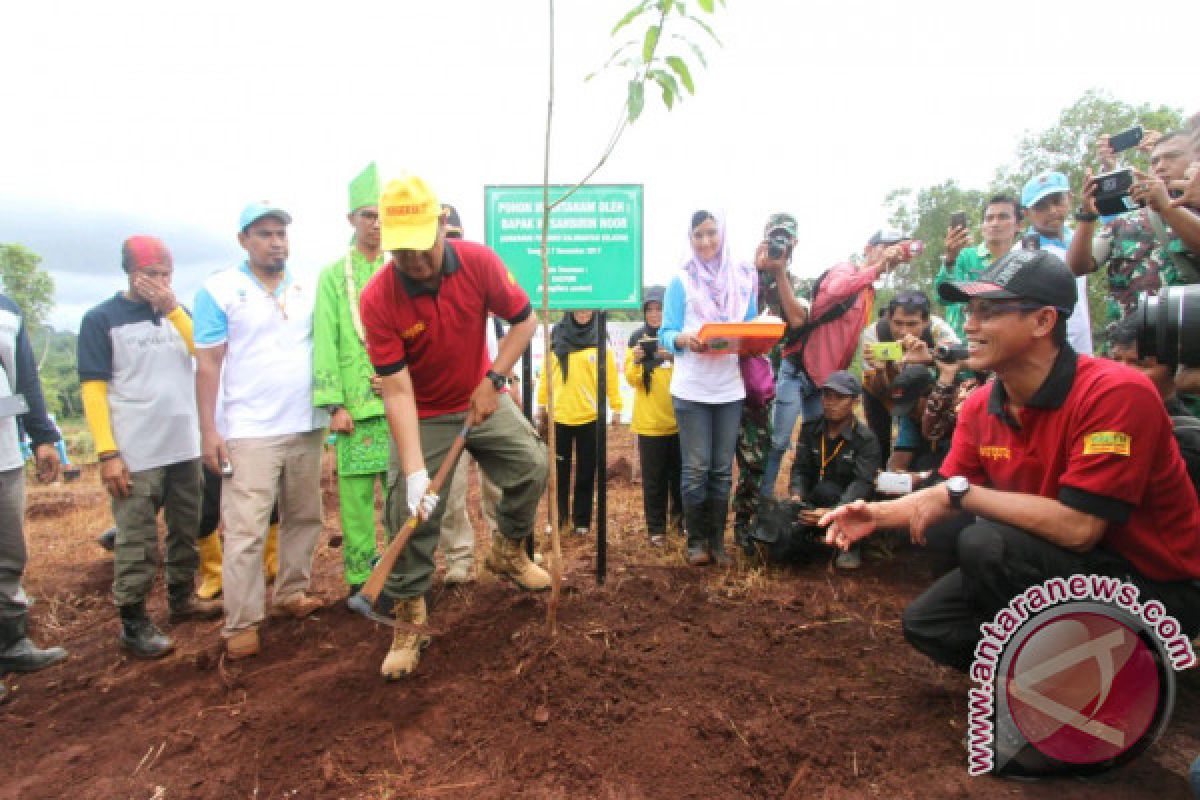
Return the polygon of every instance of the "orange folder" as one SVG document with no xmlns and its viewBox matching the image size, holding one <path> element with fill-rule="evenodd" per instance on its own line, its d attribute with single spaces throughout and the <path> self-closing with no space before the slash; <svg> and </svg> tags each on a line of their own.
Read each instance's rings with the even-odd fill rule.
<svg viewBox="0 0 1200 800">
<path fill-rule="evenodd" d="M 786 326 L 783 322 L 740 322 L 736 323 L 705 323 L 696 334 L 699 340 L 709 345 L 711 353 L 735 353 L 741 355 L 756 355 L 766 353 L 778 342 L 785 332 Z"/>
</svg>

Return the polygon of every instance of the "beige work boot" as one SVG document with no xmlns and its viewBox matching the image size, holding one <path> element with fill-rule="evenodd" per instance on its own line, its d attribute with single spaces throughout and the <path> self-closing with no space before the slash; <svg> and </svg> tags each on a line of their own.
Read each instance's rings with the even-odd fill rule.
<svg viewBox="0 0 1200 800">
<path fill-rule="evenodd" d="M 196 591 L 197 596 L 204 600 L 211 600 L 219 596 L 222 591 L 222 548 L 220 534 L 215 531 L 205 537 L 197 540 L 197 547 L 200 561 L 198 571 L 201 578 L 200 584 Z"/>
<path fill-rule="evenodd" d="M 305 593 L 297 593 L 272 605 L 270 612 L 271 618 L 292 617 L 299 620 L 307 617 L 324 607 L 323 600 L 313 595 Z"/>
<path fill-rule="evenodd" d="M 419 662 L 420 650 L 430 644 L 431 636 L 403 631 L 398 629 L 394 631 L 392 644 L 381 666 L 381 675 L 388 680 L 399 680 L 414 672 Z M 424 625 L 427 621 L 427 613 L 424 596 L 416 596 L 395 601 L 394 611 L 397 621 L 417 625 Z"/>
<path fill-rule="evenodd" d="M 485 561 L 485 566 L 496 575 L 511 580 L 519 587 L 528 591 L 541 591 L 549 589 L 551 585 L 550 575 L 543 569 L 532 562 L 526 554 L 523 540 L 513 539 L 498 533 L 493 536 L 491 549 Z"/>
<path fill-rule="evenodd" d="M 229 660 L 239 660 L 259 655 L 260 650 L 260 642 L 258 630 L 254 626 L 238 631 L 224 640 L 226 655 Z"/>
</svg>

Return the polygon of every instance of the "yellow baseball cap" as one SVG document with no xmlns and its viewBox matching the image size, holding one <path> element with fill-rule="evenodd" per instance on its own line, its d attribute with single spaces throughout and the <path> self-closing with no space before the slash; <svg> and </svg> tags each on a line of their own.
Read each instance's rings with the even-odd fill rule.
<svg viewBox="0 0 1200 800">
<path fill-rule="evenodd" d="M 435 194 L 422 179 L 416 176 L 407 176 L 387 182 L 382 192 L 379 205 L 382 246 L 385 251 L 400 250 L 429 250 L 433 245 L 437 234 L 441 212 L 441 206 Z"/>
</svg>

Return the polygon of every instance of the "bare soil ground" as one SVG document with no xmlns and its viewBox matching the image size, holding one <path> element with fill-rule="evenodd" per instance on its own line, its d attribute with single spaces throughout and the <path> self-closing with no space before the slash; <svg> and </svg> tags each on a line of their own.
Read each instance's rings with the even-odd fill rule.
<svg viewBox="0 0 1200 800">
<path fill-rule="evenodd" d="M 110 558 L 93 540 L 110 522 L 105 498 L 91 470 L 80 483 L 31 489 L 27 533 L 32 557 L 25 587 L 36 599 L 32 629 L 40 644 L 61 643 L 72 651 L 67 664 L 33 675 L 7 677 L 14 699 L 0 710 L 0 798 L 600 798 L 604 799 L 921 797 L 1186 798 L 1185 767 L 1200 749 L 1199 678 L 1185 673 L 1169 734 L 1137 762 L 1096 782 L 1057 781 L 1027 785 L 966 775 L 964 746 L 966 680 L 935 666 L 905 645 L 898 626 L 899 610 L 932 579 L 931 567 L 921 553 L 907 548 L 852 575 L 834 573 L 826 562 L 764 572 L 740 562 L 728 570 L 684 567 L 678 540 L 661 552 L 646 545 L 631 437 L 622 430 L 610 443 L 610 461 L 626 461 L 609 485 L 609 576 L 602 587 L 594 579 L 594 539 L 566 541 L 567 585 L 552 638 L 546 624 L 547 595 L 529 596 L 485 575 L 467 588 L 434 587 L 432 621 L 441 631 L 410 681 L 388 684 L 377 675 L 390 633 L 344 609 L 339 551 L 323 543 L 317 553 L 314 586 L 331 604 L 309 620 L 269 623 L 261 657 L 230 666 L 212 658 L 220 623 L 191 624 L 170 629 L 178 652 L 160 663 L 133 662 L 117 650 Z M 327 537 L 337 533 L 336 497 L 326 490 Z M 157 618 L 166 618 L 161 589 L 150 605 Z"/>
</svg>

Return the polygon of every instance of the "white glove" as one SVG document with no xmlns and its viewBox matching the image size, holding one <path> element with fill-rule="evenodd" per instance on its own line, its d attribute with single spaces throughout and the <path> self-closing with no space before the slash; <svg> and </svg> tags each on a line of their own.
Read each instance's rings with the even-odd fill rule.
<svg viewBox="0 0 1200 800">
<path fill-rule="evenodd" d="M 406 477 L 406 488 L 407 502 L 410 513 L 424 520 L 428 519 L 436 507 L 439 500 L 438 494 L 426 493 L 431 482 L 426 469 L 422 469 Z"/>
</svg>

